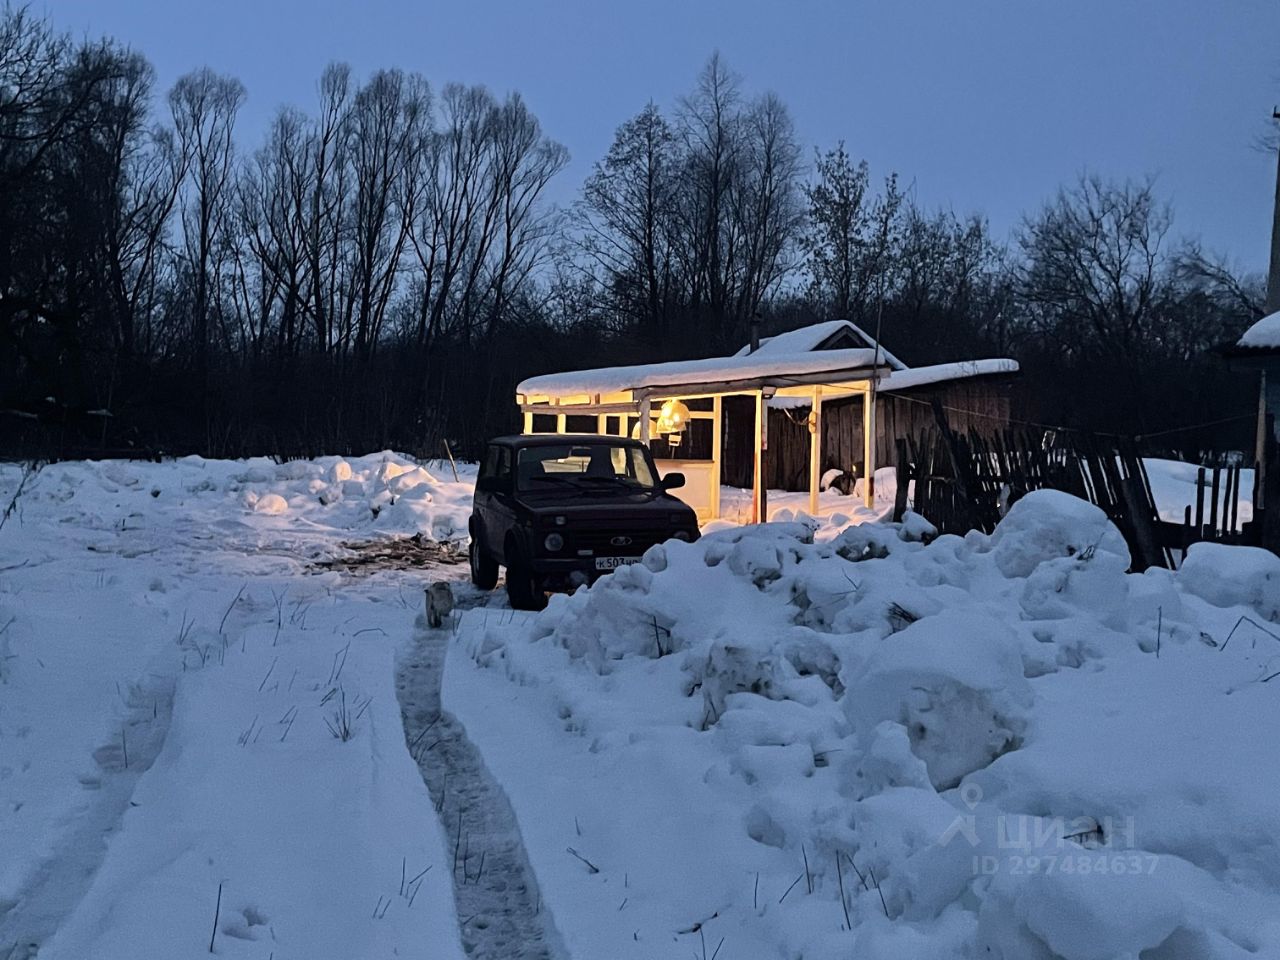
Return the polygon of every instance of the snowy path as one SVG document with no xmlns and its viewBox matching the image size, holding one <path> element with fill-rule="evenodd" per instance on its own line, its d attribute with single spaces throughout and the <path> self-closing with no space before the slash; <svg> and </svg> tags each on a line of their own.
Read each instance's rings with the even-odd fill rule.
<svg viewBox="0 0 1280 960">
<path fill-rule="evenodd" d="M 461 574 L 457 567 L 385 566 L 357 575 L 322 565 L 411 532 L 447 540 L 467 515 L 471 487 L 442 481 L 392 453 L 358 459 L 284 463 L 210 461 L 67 463 L 48 465 L 33 479 L 0 538 L 0 960 L 112 960 L 209 955 L 248 960 L 303 957 L 319 960 L 398 956 L 458 960 L 463 956 L 446 864 L 450 855 L 421 776 L 406 753 L 395 682 L 397 641 L 420 608 L 423 579 Z M 0 463 L 0 503 L 21 482 L 20 468 Z"/>
<path fill-rule="evenodd" d="M 406 739 L 430 792 L 453 853 L 453 886 L 463 945 L 469 956 L 484 960 L 558 960 L 566 955 L 549 913 L 544 906 L 509 801 L 488 770 L 461 723 L 441 709 L 441 688 L 448 630 L 420 630 L 398 667 L 396 686 L 401 705 Z"/>
<path fill-rule="evenodd" d="M 173 701 L 173 684 L 170 678 L 152 678 L 152 687 L 132 685 L 127 698 L 128 709 L 121 735 L 92 752 L 95 771 L 82 774 L 80 784 L 93 798 L 76 814 L 74 825 L 14 901 L 0 901 L 0 959 L 23 960 L 36 956 L 41 944 L 55 932 L 84 895 L 104 859 L 110 837 L 119 830 L 122 818 L 131 804 L 136 785 L 160 753 L 169 727 Z"/>
</svg>

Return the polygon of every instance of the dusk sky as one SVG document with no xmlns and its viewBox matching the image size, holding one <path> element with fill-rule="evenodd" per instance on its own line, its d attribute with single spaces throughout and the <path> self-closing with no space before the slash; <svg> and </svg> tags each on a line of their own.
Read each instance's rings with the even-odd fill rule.
<svg viewBox="0 0 1280 960">
<path fill-rule="evenodd" d="M 789 104 L 808 155 L 843 138 L 852 155 L 868 159 L 876 178 L 895 169 L 925 207 L 985 212 L 999 236 L 1084 168 L 1114 178 L 1156 176 L 1160 194 L 1175 204 L 1175 233 L 1192 235 L 1249 270 L 1265 266 L 1276 164 L 1255 146 L 1280 95 L 1280 3 L 1275 0 L 1112 2 L 1101 0 L 921 0 L 847 3 L 667 0 L 620 4 L 601 0 L 438 2 L 415 0 L 56 0 L 42 8 L 60 26 L 82 35 L 109 34 L 143 52 L 155 64 L 164 90 L 182 73 L 204 64 L 239 77 L 250 91 L 239 130 L 241 146 L 253 148 L 278 105 L 314 106 L 316 79 L 327 62 L 345 59 L 360 76 L 385 65 L 421 72 L 436 86 L 455 80 L 522 92 L 550 134 L 568 146 L 574 159 L 551 191 L 558 203 L 574 200 L 583 176 L 607 148 L 615 128 L 651 99 L 671 109 L 713 50 L 719 49 L 750 93 L 774 90 Z"/>
</svg>

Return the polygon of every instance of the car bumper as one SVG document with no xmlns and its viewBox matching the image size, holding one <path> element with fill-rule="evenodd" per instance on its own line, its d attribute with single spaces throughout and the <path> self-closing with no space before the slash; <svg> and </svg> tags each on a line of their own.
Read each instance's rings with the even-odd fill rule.
<svg viewBox="0 0 1280 960">
<path fill-rule="evenodd" d="M 550 588 L 569 587 L 586 582 L 591 582 L 617 568 L 600 569 L 596 568 L 596 557 L 548 558 L 535 559 L 532 563 L 532 572 Z M 641 558 L 640 554 L 623 558 L 630 563 L 638 563 Z"/>
</svg>

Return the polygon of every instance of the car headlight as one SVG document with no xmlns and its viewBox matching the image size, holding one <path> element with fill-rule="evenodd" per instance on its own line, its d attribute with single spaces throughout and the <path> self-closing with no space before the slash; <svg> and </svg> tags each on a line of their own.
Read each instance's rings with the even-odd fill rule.
<svg viewBox="0 0 1280 960">
<path fill-rule="evenodd" d="M 558 533 L 552 533 L 547 535 L 544 541 L 544 546 L 547 551 L 552 552 L 558 552 L 564 547 L 564 539 L 562 535 Z"/>
<path fill-rule="evenodd" d="M 685 530 L 679 530 L 674 533 L 673 537 L 677 540 L 688 542 L 691 540 L 691 535 L 689 531 Z"/>
</svg>

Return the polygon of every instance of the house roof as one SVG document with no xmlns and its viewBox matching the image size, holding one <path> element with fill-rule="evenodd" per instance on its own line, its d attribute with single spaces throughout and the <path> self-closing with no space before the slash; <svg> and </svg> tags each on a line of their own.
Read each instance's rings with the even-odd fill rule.
<svg viewBox="0 0 1280 960">
<path fill-rule="evenodd" d="M 803 384 L 865 381 L 877 374 L 879 390 L 902 390 L 950 380 L 1018 372 L 1018 362 L 1007 359 L 970 360 L 911 369 L 881 346 L 877 353 L 873 339 L 849 320 L 837 320 L 818 323 L 762 340 L 755 353 L 744 347 L 732 356 L 593 369 L 536 376 L 523 381 L 515 388 L 520 396 L 561 400 L 575 397 L 682 388 L 688 393 L 704 392 L 695 388 L 715 386 L 705 392 L 726 392 L 725 387 L 735 385 L 745 390 L 762 386 L 791 387 Z"/>
<path fill-rule="evenodd" d="M 875 347 L 875 340 L 857 325 L 848 320 L 831 320 L 813 324 L 770 337 L 762 338 L 754 355 L 791 354 L 836 348 L 845 340 L 849 346 Z M 881 345 L 880 356 L 890 368 L 895 370 L 906 369 L 906 365 Z M 751 355 L 750 345 L 746 344 L 733 355 L 738 357 Z"/>
<path fill-rule="evenodd" d="M 785 383 L 794 378 L 804 379 L 819 375 L 841 380 L 864 380 L 870 378 L 875 351 L 864 348 L 793 353 L 773 353 L 591 369 L 531 377 L 516 387 L 518 394 L 556 398 L 661 388 L 688 387 L 711 384 L 770 382 Z"/>
</svg>

